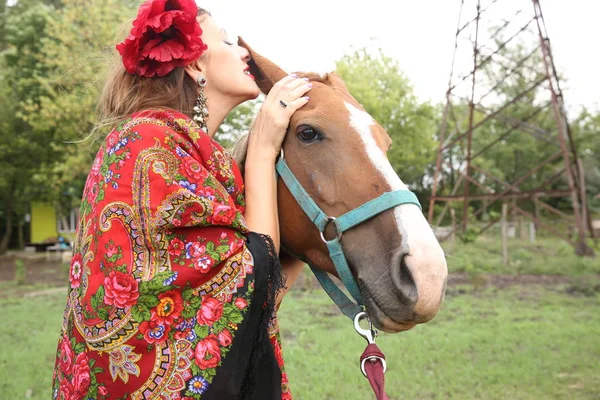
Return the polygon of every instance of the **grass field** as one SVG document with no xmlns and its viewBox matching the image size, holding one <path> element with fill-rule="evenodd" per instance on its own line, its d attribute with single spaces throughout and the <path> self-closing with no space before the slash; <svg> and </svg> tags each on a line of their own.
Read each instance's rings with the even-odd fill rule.
<svg viewBox="0 0 600 400">
<path fill-rule="evenodd" d="M 496 236 L 479 237 L 474 243 L 463 244 L 458 239 L 453 243 L 442 243 L 447 255 L 448 264 L 450 272 L 481 272 L 497 274 L 542 274 L 559 275 L 600 274 L 600 262 L 599 258 L 578 257 L 574 256 L 573 248 L 567 243 L 559 239 L 551 238 L 543 238 L 531 244 L 528 240 L 512 239 L 508 240 L 509 260 L 509 265 L 503 266 L 501 242 L 500 237 Z M 600 248 L 596 248 L 596 253 L 600 253 Z"/>
<path fill-rule="evenodd" d="M 378 341 L 387 358 L 389 369 L 385 380 L 391 399 L 600 399 L 600 296 L 586 297 L 573 297 L 551 288 L 514 286 L 503 290 L 491 289 L 479 291 L 452 289 L 442 310 L 432 322 L 398 335 L 382 335 Z M 283 309 L 281 319 L 285 342 L 285 354 L 291 383 L 298 399 L 374 399 L 368 384 L 359 371 L 357 361 L 365 342 L 355 334 L 349 322 L 339 316 L 331 317 L 336 312 L 320 292 L 292 296 Z"/>
<path fill-rule="evenodd" d="M 495 263 L 495 249 L 482 244 L 479 253 L 471 247 L 462 250 L 457 242 L 455 249 L 449 249 L 451 270 L 464 272 L 476 284 L 450 284 L 444 306 L 433 321 L 398 335 L 382 334 L 377 341 L 388 359 L 387 390 L 392 399 L 600 399 L 600 289 L 597 263 L 579 260 L 568 254 L 533 267 L 521 267 L 520 273 L 562 274 L 565 279 L 527 284 L 519 281 L 513 264 L 501 271 L 517 277 L 508 284 L 497 284 L 493 275 L 486 275 L 483 286 L 477 278 L 482 274 L 479 262 L 487 253 L 487 262 Z M 374 399 L 370 387 L 359 371 L 358 359 L 366 342 L 355 333 L 350 322 L 341 315 L 320 289 L 295 290 L 286 298 L 280 312 L 286 363 L 294 399 Z M 11 282 L 0 282 L 0 315 L 3 322 L 0 326 L 0 399 L 49 399 L 54 354 L 66 294 L 60 288 L 25 298 L 24 292 L 44 287 L 15 287 Z M 552 250 L 524 249 L 523 254 Z M 580 262 L 583 267 L 569 268 Z"/>
</svg>

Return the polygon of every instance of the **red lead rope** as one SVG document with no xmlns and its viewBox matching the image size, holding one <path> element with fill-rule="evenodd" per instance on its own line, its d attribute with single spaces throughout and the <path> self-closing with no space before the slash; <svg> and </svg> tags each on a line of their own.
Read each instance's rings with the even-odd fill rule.
<svg viewBox="0 0 600 400">
<path fill-rule="evenodd" d="M 385 370 L 385 356 L 375 343 L 369 343 L 360 358 L 361 365 L 361 369 L 369 381 L 374 391 L 377 400 L 389 400 L 389 398 L 385 392 L 385 380 L 384 376 Z"/>
</svg>

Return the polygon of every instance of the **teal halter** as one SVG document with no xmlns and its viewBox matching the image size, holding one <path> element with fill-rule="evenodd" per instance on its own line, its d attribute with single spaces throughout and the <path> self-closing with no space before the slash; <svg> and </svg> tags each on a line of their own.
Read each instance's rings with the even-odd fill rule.
<svg viewBox="0 0 600 400">
<path fill-rule="evenodd" d="M 399 190 L 385 193 L 378 197 L 338 217 L 330 217 L 322 211 L 302 186 L 287 164 L 282 150 L 281 155 L 276 165 L 276 171 L 281 177 L 295 199 L 309 218 L 317 227 L 328 250 L 337 272 L 341 280 L 355 301 L 351 301 L 341 289 L 335 284 L 327 273 L 310 265 L 312 271 L 326 292 L 345 315 L 354 320 L 357 315 L 362 312 L 364 304 L 357 284 L 348 265 L 341 243 L 342 233 L 358 225 L 387 210 L 403 204 L 414 204 L 422 208 L 415 194 L 407 190 Z M 325 228 L 329 223 L 333 223 L 337 232 L 336 238 L 328 240 L 324 237 Z"/>
</svg>

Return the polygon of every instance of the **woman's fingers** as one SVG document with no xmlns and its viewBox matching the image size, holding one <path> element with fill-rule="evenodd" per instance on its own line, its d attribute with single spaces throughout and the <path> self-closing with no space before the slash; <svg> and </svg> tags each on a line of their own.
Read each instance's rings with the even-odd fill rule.
<svg viewBox="0 0 600 400">
<path fill-rule="evenodd" d="M 302 81 L 304 82 L 294 87 L 291 87 L 290 91 L 288 93 L 288 99 L 283 101 L 291 102 L 301 97 L 309 91 L 312 87 L 312 83 L 306 81 Z"/>
<path fill-rule="evenodd" d="M 284 77 L 274 84 L 267 97 L 275 97 L 279 95 L 282 89 L 292 82 L 294 81 L 298 81 L 299 80 L 295 74 L 291 74 Z"/>
<path fill-rule="evenodd" d="M 296 111 L 303 106 L 308 103 L 309 99 L 309 96 L 303 96 L 287 104 L 286 110 L 287 110 L 290 116 Z"/>
<path fill-rule="evenodd" d="M 283 101 L 287 103 L 295 100 L 301 96 L 312 87 L 307 78 L 289 78 L 296 75 L 290 75 L 281 79 L 273 88 L 267 97 L 274 103 L 281 101 Z"/>
</svg>

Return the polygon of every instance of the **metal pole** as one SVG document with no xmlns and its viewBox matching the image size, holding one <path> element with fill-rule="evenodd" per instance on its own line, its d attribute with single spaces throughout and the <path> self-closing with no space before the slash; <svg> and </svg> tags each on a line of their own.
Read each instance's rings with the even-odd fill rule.
<svg viewBox="0 0 600 400">
<path fill-rule="evenodd" d="M 480 6 L 480 0 L 478 0 L 477 6 L 476 30 L 473 51 L 474 52 L 473 59 L 472 88 L 471 93 L 471 97 L 469 105 L 469 128 L 467 140 L 467 149 L 465 177 L 468 178 L 470 171 L 471 154 L 472 142 L 472 138 L 474 119 L 475 101 L 474 101 L 476 82 L 476 75 L 478 63 L 478 54 L 479 50 L 478 47 L 479 25 L 481 9 Z M 467 230 L 468 220 L 469 194 L 469 180 L 465 178 L 464 185 L 464 194 L 463 213 L 462 230 L 464 234 Z"/>
<path fill-rule="evenodd" d="M 550 71 L 549 52 L 549 46 L 548 39 L 543 35 L 540 23 L 541 11 L 539 0 L 532 0 L 534 7 L 535 17 L 539 35 L 540 43 L 542 49 L 543 57 L 542 57 L 547 77 L 553 105 L 553 110 L 557 126 L 559 143 L 565 165 L 567 180 L 571 194 L 572 205 L 574 213 L 578 239 L 575 251 L 579 255 L 593 255 L 593 250 L 588 247 L 585 242 L 585 230 L 583 223 L 577 190 L 575 186 L 574 173 L 569 155 L 569 150 L 565 138 L 566 134 L 565 117 L 562 112 L 557 94 L 555 90 Z"/>
</svg>

